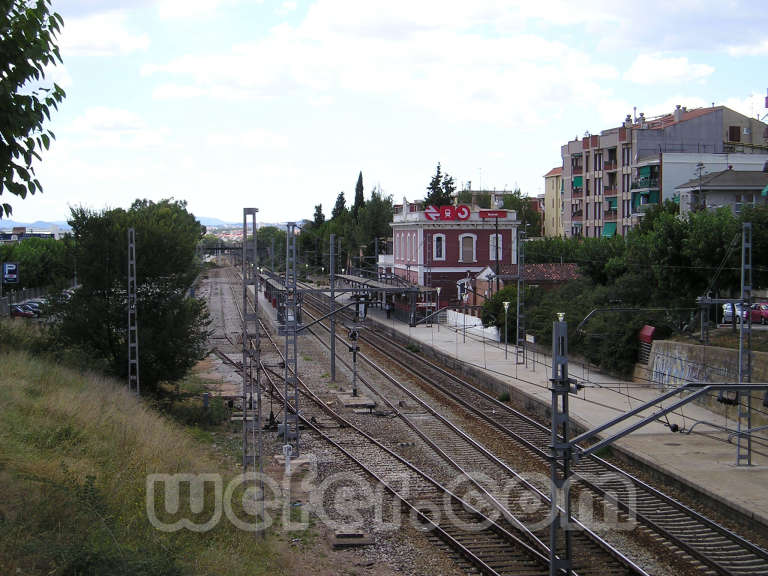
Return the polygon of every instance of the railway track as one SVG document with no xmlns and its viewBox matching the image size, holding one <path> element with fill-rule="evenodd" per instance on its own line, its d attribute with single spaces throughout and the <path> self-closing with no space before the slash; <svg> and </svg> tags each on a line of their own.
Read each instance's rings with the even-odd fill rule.
<svg viewBox="0 0 768 576">
<path fill-rule="evenodd" d="M 591 456 L 580 461 L 573 467 L 580 485 L 607 500 L 624 513 L 634 517 L 653 533 L 656 540 L 672 545 L 688 555 L 693 568 L 703 573 L 742 576 L 768 574 L 768 552 L 599 457 Z M 418 379 L 431 394 L 460 407 L 475 418 L 515 442 L 543 465 L 548 464 L 551 433 L 548 427 L 511 408 L 446 370 L 372 330 L 363 330 L 360 340 Z M 589 478 L 612 478 L 597 485 Z M 363 353 L 360 360 L 376 364 Z"/>
<path fill-rule="evenodd" d="M 486 515 L 466 500 L 453 493 L 437 481 L 330 408 L 299 378 L 300 392 L 306 401 L 300 417 L 302 425 L 332 445 L 400 501 L 413 519 L 417 520 L 422 530 L 428 530 L 433 539 L 438 539 L 461 558 L 463 566 L 470 571 L 493 575 L 548 575 L 548 560 L 544 555 Z M 267 366 L 262 365 L 268 391 L 280 401 L 284 399 L 276 380 L 282 377 Z M 322 416 L 329 417 L 337 423 L 337 427 L 322 427 L 316 423 Z M 278 352 L 282 354 L 267 332 L 267 337 Z M 230 360 L 226 360 L 238 369 L 243 368 Z M 407 493 L 397 486 L 408 486 Z"/>
</svg>

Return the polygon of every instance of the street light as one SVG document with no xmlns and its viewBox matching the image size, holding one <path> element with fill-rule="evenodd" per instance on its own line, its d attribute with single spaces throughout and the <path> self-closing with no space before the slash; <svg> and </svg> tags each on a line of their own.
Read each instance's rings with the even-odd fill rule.
<svg viewBox="0 0 768 576">
<path fill-rule="evenodd" d="M 438 331 L 439 333 L 439 328 L 440 324 L 439 319 L 440 305 L 439 300 L 440 296 L 441 288 L 439 285 L 436 289 L 437 293 L 437 309 L 436 311 L 437 315 Z"/>
<path fill-rule="evenodd" d="M 505 361 L 508 357 L 508 310 L 510 303 L 509 301 L 504 301 L 503 303 L 505 314 Z"/>
</svg>

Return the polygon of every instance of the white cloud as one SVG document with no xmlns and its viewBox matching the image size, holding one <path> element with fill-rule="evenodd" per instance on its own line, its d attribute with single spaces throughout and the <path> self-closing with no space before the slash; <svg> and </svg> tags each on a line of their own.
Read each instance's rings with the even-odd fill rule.
<svg viewBox="0 0 768 576">
<path fill-rule="evenodd" d="M 290 142 L 289 138 L 283 134 L 263 129 L 255 129 L 238 133 L 231 133 L 221 132 L 208 134 L 207 139 L 208 146 L 212 148 L 223 149 L 230 149 L 235 148 L 239 149 L 258 150 L 266 151 L 285 150 L 289 148 Z"/>
<path fill-rule="evenodd" d="M 276 10 L 275 8 L 275 13 L 281 16 L 287 15 L 293 12 L 297 9 L 297 3 L 294 1 L 284 1 Z"/>
<path fill-rule="evenodd" d="M 166 20 L 197 19 L 210 17 L 216 13 L 221 7 L 231 5 L 237 4 L 239 0 L 157 0 L 157 8 L 160 18 Z M 261 4 L 264 0 L 250 0 L 251 3 Z"/>
<path fill-rule="evenodd" d="M 538 123 L 557 112 L 565 101 L 595 104 L 595 99 L 609 95 L 604 82 L 619 76 L 613 67 L 596 62 L 585 53 L 559 42 L 528 34 L 489 36 L 473 32 L 472 27 L 488 24 L 499 13 L 494 3 L 446 5 L 397 2 L 374 6 L 359 2 L 352 7 L 336 0 L 324 0 L 312 5 L 300 26 L 279 25 L 260 41 L 235 46 L 228 52 L 191 54 L 164 64 L 145 67 L 142 74 L 162 76 L 164 81 L 154 94 L 158 98 L 204 96 L 231 100 L 283 98 L 298 94 L 308 105 L 321 106 L 345 93 L 391 98 L 453 119 L 517 125 Z"/>
<path fill-rule="evenodd" d="M 133 33 L 126 28 L 126 14 L 120 10 L 94 14 L 80 18 L 71 18 L 66 20 L 61 37 L 61 46 L 63 53 L 71 55 L 82 55 L 109 56 L 117 54 L 125 54 L 147 50 L 150 43 L 149 35 L 142 33 Z"/>
<path fill-rule="evenodd" d="M 679 83 L 702 80 L 710 76 L 714 71 L 714 67 L 704 64 L 694 64 L 689 62 L 687 57 L 668 57 L 658 54 L 640 54 L 634 61 L 629 69 L 624 73 L 624 79 L 637 84 L 649 85 L 667 83 Z"/>
<path fill-rule="evenodd" d="M 756 43 L 750 44 L 734 45 L 727 48 L 728 54 L 735 57 L 746 56 L 754 56 L 768 54 L 768 40 L 763 40 Z"/>
<path fill-rule="evenodd" d="M 761 116 L 766 113 L 765 106 L 765 94 L 755 92 L 744 98 L 730 98 L 723 102 L 724 105 L 745 115 L 753 118 L 758 115 Z"/>
<path fill-rule="evenodd" d="M 123 109 L 103 107 L 94 107 L 88 109 L 80 116 L 76 118 L 68 125 L 63 126 L 62 135 L 74 136 L 80 144 L 90 147 L 140 148 L 157 146 L 165 142 L 165 130 L 150 127 L 141 116 L 131 111 Z"/>
</svg>

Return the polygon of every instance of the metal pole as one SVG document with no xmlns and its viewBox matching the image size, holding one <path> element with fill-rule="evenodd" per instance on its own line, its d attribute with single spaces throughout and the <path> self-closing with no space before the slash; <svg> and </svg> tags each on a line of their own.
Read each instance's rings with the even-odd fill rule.
<svg viewBox="0 0 768 576">
<path fill-rule="evenodd" d="M 500 292 L 499 291 L 499 275 L 500 271 L 499 264 L 499 243 L 498 220 L 498 216 L 496 216 L 495 221 L 495 249 L 496 271 L 496 293 Z"/>
<path fill-rule="evenodd" d="M 505 330 L 504 335 L 505 333 L 505 360 L 509 359 L 508 358 L 508 315 L 509 301 L 503 302 L 505 314 Z"/>
<path fill-rule="evenodd" d="M 572 450 L 569 440 L 569 416 L 568 397 L 570 390 L 568 374 L 567 339 L 567 325 L 562 314 L 558 314 L 558 320 L 553 323 L 552 364 L 551 392 L 552 396 L 551 410 L 552 414 L 551 431 L 551 499 L 549 556 L 550 560 L 550 576 L 555 576 L 564 571 L 567 576 L 572 574 L 571 510 L 569 482 Z M 557 556 L 558 536 L 561 527 L 564 531 L 565 543 L 564 557 Z M 561 495 L 564 499 L 564 518 L 560 512 L 558 505 Z"/>
<path fill-rule="evenodd" d="M 335 234 L 330 234 L 330 300 L 329 304 L 330 320 L 330 372 L 331 382 L 335 382 L 336 378 L 335 360 L 336 356 L 335 349 L 336 323 L 334 311 L 335 309 Z"/>
</svg>

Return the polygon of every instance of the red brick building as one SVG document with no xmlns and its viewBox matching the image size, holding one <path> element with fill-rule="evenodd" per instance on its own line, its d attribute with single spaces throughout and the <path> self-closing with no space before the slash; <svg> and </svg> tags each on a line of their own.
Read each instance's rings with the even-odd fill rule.
<svg viewBox="0 0 768 576">
<path fill-rule="evenodd" d="M 456 282 L 469 275 L 473 276 L 488 266 L 495 270 L 497 249 L 500 268 L 517 263 L 517 229 L 519 223 L 515 212 L 508 210 L 487 210 L 468 205 L 444 206 L 437 209 L 404 199 L 402 204 L 395 205 L 392 225 L 393 239 L 392 273 L 412 283 L 427 287 L 441 287 L 446 303 L 457 298 Z"/>
</svg>

